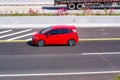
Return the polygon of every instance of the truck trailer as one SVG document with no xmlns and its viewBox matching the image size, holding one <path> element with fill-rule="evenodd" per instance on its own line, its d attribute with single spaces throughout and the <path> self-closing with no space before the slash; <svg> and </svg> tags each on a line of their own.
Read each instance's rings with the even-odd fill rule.
<svg viewBox="0 0 120 80">
<path fill-rule="evenodd" d="M 118 4 L 120 4 L 120 0 L 54 0 L 54 5 L 58 5 L 62 4 L 63 5 L 67 5 L 67 8 L 71 10 L 78 9 L 78 10 L 84 8 L 88 6 L 101 6 L 106 7 L 107 6 L 111 7 L 113 3 L 114 4 L 120 5 Z"/>
</svg>

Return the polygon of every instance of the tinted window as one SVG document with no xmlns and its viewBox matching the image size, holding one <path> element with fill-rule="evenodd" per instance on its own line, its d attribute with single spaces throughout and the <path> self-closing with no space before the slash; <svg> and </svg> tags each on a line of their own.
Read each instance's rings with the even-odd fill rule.
<svg viewBox="0 0 120 80">
<path fill-rule="evenodd" d="M 70 33 L 70 30 L 68 29 L 61 29 L 60 32 L 62 34 Z"/>
<path fill-rule="evenodd" d="M 49 34 L 54 35 L 59 34 L 59 30 L 58 29 L 56 30 L 51 30 L 49 33 Z"/>
</svg>

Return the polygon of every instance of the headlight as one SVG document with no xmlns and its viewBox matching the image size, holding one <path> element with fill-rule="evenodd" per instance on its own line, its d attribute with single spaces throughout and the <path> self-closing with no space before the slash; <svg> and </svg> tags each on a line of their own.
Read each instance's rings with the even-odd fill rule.
<svg viewBox="0 0 120 80">
<path fill-rule="evenodd" d="M 35 39 L 39 38 L 36 36 L 31 37 L 34 39 Z"/>
</svg>

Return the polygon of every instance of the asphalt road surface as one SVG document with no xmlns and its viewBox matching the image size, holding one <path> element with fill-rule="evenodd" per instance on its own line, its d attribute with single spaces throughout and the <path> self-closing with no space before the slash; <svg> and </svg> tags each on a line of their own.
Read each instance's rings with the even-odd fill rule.
<svg viewBox="0 0 120 80">
<path fill-rule="evenodd" d="M 0 41 L 4 41 L 0 43 L 0 80 L 113 80 L 115 76 L 119 73 L 120 73 L 120 57 L 119 59 L 120 51 L 120 40 L 113 40 L 111 39 L 114 38 L 120 38 L 119 33 L 119 28 L 100 28 L 94 29 L 96 28 L 90 28 L 86 29 L 82 28 L 84 29 L 78 29 L 79 36 L 81 39 L 92 38 L 110 38 L 111 40 L 107 40 L 91 41 L 80 41 L 77 45 L 72 47 L 64 45 L 59 45 L 55 46 L 51 45 L 52 46 L 39 47 L 35 46 L 30 42 L 32 41 L 22 42 L 3 42 L 5 41 L 12 38 L 12 39 L 19 40 L 25 40 L 31 38 L 31 33 L 32 33 L 38 29 L 27 29 L 23 30 L 21 29 L 17 29 L 10 31 L 11 30 L 0 29 L 0 37 L 1 37 Z M 30 34 L 28 35 L 25 34 Z M 8 36 L 5 35 L 10 35 Z M 19 36 L 24 36 L 22 37 Z"/>
<path fill-rule="evenodd" d="M 80 43 L 76 46 L 71 47 L 69 46 L 53 46 L 37 47 L 32 45 L 31 42 L 27 42 L 9 43 L 11 42 L 5 43 L 0 43 L 0 80 L 60 80 L 86 80 L 113 80 L 114 76 L 118 73 L 119 73 L 120 67 L 120 62 L 119 64 L 120 58 L 119 59 L 120 51 L 120 41 L 91 41 L 89 42 L 78 42 Z"/>
</svg>

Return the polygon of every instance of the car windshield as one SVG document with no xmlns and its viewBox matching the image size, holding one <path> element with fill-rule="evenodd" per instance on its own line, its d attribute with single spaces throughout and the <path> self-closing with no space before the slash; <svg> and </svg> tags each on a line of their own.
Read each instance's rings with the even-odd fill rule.
<svg viewBox="0 0 120 80">
<path fill-rule="evenodd" d="M 50 27 L 46 27 L 48 28 L 45 28 L 38 32 L 41 34 L 43 34 L 47 32 L 53 28 Z"/>
</svg>

